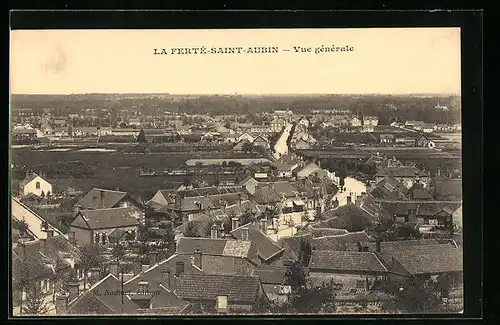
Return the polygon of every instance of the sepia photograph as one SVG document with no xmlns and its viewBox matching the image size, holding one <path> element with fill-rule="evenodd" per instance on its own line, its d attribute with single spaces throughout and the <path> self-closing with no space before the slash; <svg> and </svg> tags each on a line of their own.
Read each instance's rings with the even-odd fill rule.
<svg viewBox="0 0 500 325">
<path fill-rule="evenodd" d="M 11 312 L 14 317 L 51 316 L 341 315 L 463 314 L 464 308 L 462 224 L 462 128 L 461 29 L 457 27 L 395 28 L 249 29 L 120 29 L 10 30 L 10 148 Z"/>
</svg>

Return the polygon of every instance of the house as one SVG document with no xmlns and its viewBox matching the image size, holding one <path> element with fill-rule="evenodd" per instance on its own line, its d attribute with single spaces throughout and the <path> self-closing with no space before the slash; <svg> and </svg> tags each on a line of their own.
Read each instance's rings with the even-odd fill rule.
<svg viewBox="0 0 500 325">
<path fill-rule="evenodd" d="M 19 289 L 22 282 L 27 281 L 40 286 L 42 295 L 49 296 L 53 294 L 54 290 L 57 290 L 60 283 L 57 279 L 68 273 L 72 272 L 76 269 L 81 257 L 78 249 L 74 246 L 63 236 L 51 236 L 49 231 L 49 236 L 32 242 L 27 242 L 23 244 L 19 243 L 12 248 L 12 286 L 13 290 L 12 294 L 14 305 L 19 305 L 21 301 L 21 296 L 25 300 L 27 294 Z"/>
<path fill-rule="evenodd" d="M 303 139 L 300 139 L 294 143 L 294 145 L 295 149 L 299 150 L 310 149 L 311 147 L 311 146 L 308 142 Z"/>
<path fill-rule="evenodd" d="M 262 136 L 258 136 L 252 140 L 254 141 L 252 142 L 254 146 L 259 146 L 268 149 L 270 146 L 268 140 L 266 139 Z"/>
<path fill-rule="evenodd" d="M 457 229 L 455 230 L 459 230 L 463 228 L 463 207 L 462 205 L 452 213 L 452 218 L 454 226 Z"/>
<path fill-rule="evenodd" d="M 405 122 L 405 127 L 410 128 L 412 128 L 416 130 L 421 130 L 423 126 L 425 123 L 422 121 L 418 121 L 410 120 Z"/>
<path fill-rule="evenodd" d="M 27 129 L 23 127 L 24 128 L 14 128 L 11 133 L 12 137 L 12 140 L 16 141 L 17 139 L 18 141 L 25 140 L 33 140 L 37 138 L 38 136 L 37 130 L 33 129 Z"/>
<path fill-rule="evenodd" d="M 312 250 L 311 259 L 309 265 L 309 275 L 311 282 L 316 284 L 327 283 L 332 281 L 337 284 L 337 290 L 342 294 L 354 294 L 369 291 L 376 281 L 385 279 L 388 273 L 387 269 L 378 258 L 375 253 L 369 252 L 337 251 Z"/>
<path fill-rule="evenodd" d="M 110 242 L 110 235 L 115 231 L 119 230 L 128 234 L 129 238 L 136 239 L 141 216 L 137 211 L 131 207 L 119 207 L 117 208 L 111 208 L 87 210 L 80 210 L 76 212 L 75 217 L 70 226 L 70 232 L 78 245 L 93 244 L 108 245 Z"/>
<path fill-rule="evenodd" d="M 239 135 L 235 133 L 231 133 L 227 132 L 225 133 L 221 133 L 222 138 L 224 143 L 234 143 L 238 142 Z"/>
<path fill-rule="evenodd" d="M 255 138 L 253 135 L 247 132 L 244 132 L 244 133 L 238 136 L 238 142 L 240 142 L 244 140 L 249 142 L 253 142 Z"/>
<path fill-rule="evenodd" d="M 391 252 L 392 257 L 391 264 L 389 268 L 391 274 L 408 277 L 429 278 L 434 278 L 438 276 L 446 276 L 451 282 L 452 287 L 461 287 L 463 284 L 463 253 L 462 249 L 450 245 L 442 244 L 436 245 L 419 245 L 411 247 L 401 248 Z"/>
<path fill-rule="evenodd" d="M 408 190 L 405 186 L 392 176 L 389 175 L 377 183 L 370 189 L 369 194 L 374 198 L 380 200 L 395 200 L 402 199 L 407 195 Z"/>
<path fill-rule="evenodd" d="M 421 183 L 417 182 L 415 182 L 412 186 L 407 192 L 406 197 L 411 200 L 433 200 L 434 198 L 430 192 L 425 189 Z"/>
<path fill-rule="evenodd" d="M 429 190 L 431 194 L 436 200 L 441 201 L 458 201 L 462 199 L 462 180 L 460 179 L 443 178 L 439 177 L 434 177 L 430 182 L 429 186 Z"/>
<path fill-rule="evenodd" d="M 120 207 L 131 208 L 135 212 L 141 214 L 141 221 L 144 217 L 144 207 L 140 198 L 134 197 L 126 192 L 123 192 L 118 190 L 113 190 L 98 188 L 93 188 L 74 205 L 74 210 L 87 209 L 85 210 L 116 208 Z"/>
<path fill-rule="evenodd" d="M 403 201 L 381 201 L 380 203 L 381 207 L 391 215 L 396 221 L 401 223 L 408 222 L 418 223 L 422 233 L 428 230 L 426 228 L 433 228 L 449 229 L 453 226 L 452 217 L 453 212 L 462 204 L 459 202 L 454 202 L 423 200 L 405 200 Z"/>
<path fill-rule="evenodd" d="M 267 296 L 267 300 L 280 304 L 284 303 L 288 301 L 290 296 L 291 290 L 290 286 L 283 285 L 285 282 L 286 268 L 283 267 L 279 268 L 262 268 L 255 270 L 254 275 L 258 276 L 260 281 L 262 285 L 263 293 Z"/>
<path fill-rule="evenodd" d="M 310 162 L 302 168 L 301 169 L 297 171 L 297 177 L 298 179 L 302 179 L 307 178 L 316 174 L 317 173 L 324 176 L 324 172 L 322 168 L 315 163 L 314 162 Z"/>
<path fill-rule="evenodd" d="M 238 185 L 243 187 L 250 195 L 254 195 L 255 194 L 256 188 L 259 183 L 257 180 L 255 180 L 252 176 L 248 176 L 238 183 Z"/>
<path fill-rule="evenodd" d="M 362 126 L 362 123 L 361 119 L 360 119 L 356 116 L 355 116 L 350 119 L 350 126 L 356 127 L 361 126 Z"/>
<path fill-rule="evenodd" d="M 361 131 L 364 132 L 374 132 L 374 126 L 370 124 L 366 125 L 363 125 Z"/>
<path fill-rule="evenodd" d="M 13 222 L 20 222 L 24 220 L 27 223 L 29 235 L 35 239 L 45 239 L 51 236 L 62 236 L 63 234 L 60 230 L 51 225 L 43 218 L 36 213 L 27 206 L 19 201 L 17 198 L 12 197 L 11 202 L 11 215 Z"/>
<path fill-rule="evenodd" d="M 183 300 L 172 292 L 160 285 L 153 289 L 149 287 L 147 282 L 136 286 L 125 284 L 122 288 L 122 283 L 121 279 L 110 273 L 92 286 L 89 290 L 80 294 L 77 287 L 75 292 L 71 292 L 58 296 L 56 304 L 56 313 L 62 315 L 139 315 L 143 314 L 164 315 L 180 314 L 188 309 L 189 305 L 187 301 Z M 120 294 L 123 288 L 123 295 Z"/>
<path fill-rule="evenodd" d="M 379 121 L 378 117 L 372 116 L 365 116 L 363 119 L 363 125 L 366 126 L 377 126 Z"/>
<path fill-rule="evenodd" d="M 235 238 L 244 241 L 250 241 L 254 243 L 257 250 L 257 255 L 262 264 L 270 266 L 271 265 L 276 265 L 278 266 L 283 263 L 280 260 L 284 251 L 278 244 L 266 235 L 262 230 L 262 228 L 267 228 L 267 225 L 263 227 L 260 227 L 253 224 L 248 224 L 238 227 L 238 222 L 233 219 L 232 226 L 232 231 L 229 233 Z"/>
<path fill-rule="evenodd" d="M 399 167 L 387 167 L 383 169 L 375 175 L 375 180 L 376 184 L 384 180 L 388 175 L 397 180 L 407 188 L 411 188 L 417 179 L 425 188 L 431 179 L 428 173 L 421 170 L 416 167 L 408 166 L 401 166 Z"/>
<path fill-rule="evenodd" d="M 274 117 L 272 121 L 270 123 L 270 128 L 272 132 L 281 132 L 283 128 L 286 124 L 286 122 L 278 117 Z"/>
<path fill-rule="evenodd" d="M 391 143 L 395 142 L 395 138 L 394 134 L 390 133 L 381 133 L 380 136 L 380 142 L 383 143 Z"/>
<path fill-rule="evenodd" d="M 431 123 L 425 123 L 422 127 L 422 132 L 427 133 L 432 133 L 434 131 L 434 127 L 435 125 Z"/>
<path fill-rule="evenodd" d="M 65 119 L 54 119 L 52 123 L 55 127 L 63 127 L 67 126 L 67 123 Z"/>
<path fill-rule="evenodd" d="M 250 312 L 254 310 L 259 298 L 263 293 L 262 286 L 257 276 L 235 276 L 208 274 L 182 274 L 179 278 L 176 285 L 175 294 L 184 300 L 188 301 L 195 308 L 199 308 L 207 312 L 213 313 Z"/>
<path fill-rule="evenodd" d="M 31 173 L 27 173 L 26 178 L 22 180 L 19 184 L 19 191 L 22 196 L 27 196 L 25 195 L 33 194 L 37 196 L 46 196 L 53 193 L 53 189 L 51 184 L 46 180 L 34 172 L 29 172 Z"/>
<path fill-rule="evenodd" d="M 291 161 L 293 162 L 278 162 L 276 167 L 277 171 L 277 177 L 286 178 L 292 178 L 293 176 L 293 171 L 300 166 L 298 162 L 295 162 Z"/>
<path fill-rule="evenodd" d="M 130 126 L 136 126 L 136 127 L 141 125 L 140 119 L 138 118 L 130 118 L 128 124 Z"/>
<path fill-rule="evenodd" d="M 210 238 L 190 237 L 181 237 L 177 243 L 176 254 L 183 255 L 192 255 L 195 265 L 200 270 L 208 274 L 233 275 L 251 275 L 261 264 L 258 254 L 256 243 L 250 240 L 243 240 L 228 238 L 220 238 L 217 227 L 214 227 Z"/>
</svg>

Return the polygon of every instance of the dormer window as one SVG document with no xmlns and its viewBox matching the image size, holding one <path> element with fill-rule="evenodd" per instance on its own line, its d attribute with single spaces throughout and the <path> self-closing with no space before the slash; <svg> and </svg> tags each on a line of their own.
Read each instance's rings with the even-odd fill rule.
<svg viewBox="0 0 500 325">
<path fill-rule="evenodd" d="M 218 296 L 217 299 L 217 308 L 218 312 L 222 312 L 223 313 L 228 311 L 228 297 L 226 296 Z"/>
<path fill-rule="evenodd" d="M 147 282 L 139 282 L 138 285 L 138 293 L 141 294 L 145 294 L 149 292 L 149 283 Z"/>
</svg>

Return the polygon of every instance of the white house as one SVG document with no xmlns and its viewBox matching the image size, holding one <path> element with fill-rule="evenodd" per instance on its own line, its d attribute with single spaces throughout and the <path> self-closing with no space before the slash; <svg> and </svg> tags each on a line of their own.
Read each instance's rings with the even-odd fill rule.
<svg viewBox="0 0 500 325">
<path fill-rule="evenodd" d="M 242 141 L 244 140 L 249 142 L 253 142 L 255 138 L 250 134 L 247 132 L 245 132 L 238 137 L 238 142 Z"/>
<path fill-rule="evenodd" d="M 20 194 L 23 195 L 33 194 L 38 196 L 42 196 L 42 191 L 44 195 L 51 194 L 53 193 L 52 189 L 52 185 L 47 181 L 36 173 L 32 173 L 27 175 L 25 179 L 20 182 L 19 186 Z"/>
<path fill-rule="evenodd" d="M 356 117 L 353 117 L 350 121 L 351 126 L 361 126 L 361 121 L 358 117 L 354 116 Z"/>
</svg>

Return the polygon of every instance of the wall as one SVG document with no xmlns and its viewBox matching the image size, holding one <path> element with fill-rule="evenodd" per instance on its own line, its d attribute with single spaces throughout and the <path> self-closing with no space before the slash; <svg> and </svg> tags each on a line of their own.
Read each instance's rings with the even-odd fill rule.
<svg viewBox="0 0 500 325">
<path fill-rule="evenodd" d="M 92 231 L 89 230 L 72 227 L 70 227 L 70 232 L 75 232 L 75 238 L 77 245 L 83 245 L 92 243 L 92 240 L 93 236 Z"/>
<path fill-rule="evenodd" d="M 27 195 L 31 193 L 40 196 L 43 190 L 45 196 L 49 191 L 52 195 L 52 185 L 40 177 L 38 176 L 30 182 L 24 186 L 23 193 L 25 195 Z M 36 182 L 40 182 L 40 188 L 36 189 Z"/>
</svg>

